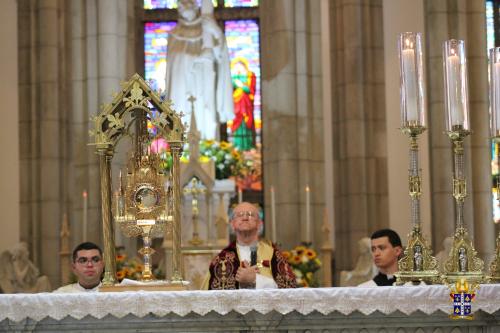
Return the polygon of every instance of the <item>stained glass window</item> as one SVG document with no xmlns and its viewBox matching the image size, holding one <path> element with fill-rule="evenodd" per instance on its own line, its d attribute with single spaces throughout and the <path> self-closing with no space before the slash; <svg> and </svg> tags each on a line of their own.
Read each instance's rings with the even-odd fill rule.
<svg viewBox="0 0 500 333">
<path fill-rule="evenodd" d="M 235 109 L 235 118 L 227 123 L 227 133 L 222 132 L 221 139 L 230 141 L 238 150 L 242 160 L 242 167 L 238 174 L 234 175 L 238 188 L 244 192 L 245 197 L 248 190 L 253 192 L 251 200 L 262 204 L 261 130 L 262 126 L 261 97 L 260 43 L 258 17 L 258 0 L 212 0 L 213 5 L 219 4 L 214 13 L 216 18 L 222 13 L 225 19 L 218 22 L 223 27 L 227 42 L 231 64 L 231 74 L 233 82 L 233 94 Z M 176 26 L 177 14 L 177 0 L 144 0 L 144 7 L 144 43 L 145 69 L 144 78 L 150 82 L 154 89 L 165 90 L 165 77 L 168 58 L 168 48 L 167 41 L 168 33 Z M 242 118 L 240 110 L 250 110 L 253 102 L 253 127 L 241 127 L 242 120 L 248 125 L 250 120 L 245 114 Z M 246 103 L 239 103 L 239 97 L 246 99 Z"/>
<path fill-rule="evenodd" d="M 167 50 L 167 42 L 168 32 L 175 28 L 176 22 L 159 22 L 157 23 L 149 22 L 144 24 L 145 73 L 145 79 L 152 81 L 153 88 L 156 90 L 165 90 L 165 79 L 167 56 L 166 58 Z"/>
<path fill-rule="evenodd" d="M 256 75 L 256 87 L 254 97 L 254 117 L 256 133 L 256 140 L 258 144 L 260 141 L 261 123 L 261 101 L 260 76 L 261 78 L 260 67 L 259 38 L 259 26 L 255 20 L 236 20 L 232 21 L 225 21 L 225 33 L 229 51 L 230 58 L 234 66 L 234 62 L 240 60 L 248 64 L 248 69 Z M 232 134 L 230 130 L 231 124 L 228 125 L 228 135 L 231 136 Z M 234 67 L 232 65 L 232 75 L 235 76 Z"/>
<path fill-rule="evenodd" d="M 257 0 L 224 0 L 224 6 L 227 7 L 256 7 L 259 5 L 259 1 Z"/>
<path fill-rule="evenodd" d="M 147 10 L 156 9 L 176 9 L 177 7 L 178 0 L 144 0 L 144 9 L 149 9 Z M 247 1 L 249 0 L 245 1 L 239 0 L 241 1 L 231 1 L 234 2 L 258 2 L 257 0 Z M 212 0 L 214 7 L 217 7 L 217 0 Z M 198 3 L 201 3 L 201 0 L 198 0 Z"/>
</svg>

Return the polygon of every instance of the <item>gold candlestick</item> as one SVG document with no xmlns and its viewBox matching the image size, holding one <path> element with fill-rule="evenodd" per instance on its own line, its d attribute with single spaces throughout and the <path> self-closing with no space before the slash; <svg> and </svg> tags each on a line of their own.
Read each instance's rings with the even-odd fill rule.
<svg viewBox="0 0 500 333">
<path fill-rule="evenodd" d="M 500 155 L 499 151 L 500 147 L 500 50 L 499 46 L 494 48 L 490 49 L 490 100 L 491 136 L 494 143 L 497 163 L 500 167 Z M 499 232 L 496 242 L 496 246 L 495 255 L 489 266 L 488 282 L 499 283 L 500 281 L 500 234 Z M 500 182 L 497 178 L 497 199 L 500 203 Z"/>
<path fill-rule="evenodd" d="M 421 180 L 418 156 L 418 136 L 425 131 L 425 98 L 421 41 L 421 33 L 406 32 L 399 35 L 398 44 L 399 48 L 401 95 L 401 129 L 404 134 L 408 135 L 410 139 L 409 160 L 409 194 L 411 202 L 411 231 L 408 237 L 408 243 L 403 255 L 398 262 L 398 271 L 395 275 L 397 280 L 396 284 L 403 284 L 408 282 L 417 283 L 424 282 L 428 284 L 436 283 L 439 279 L 439 274 L 437 270 L 437 261 L 432 255 L 432 251 L 421 231 L 420 208 Z"/>
<path fill-rule="evenodd" d="M 454 167 L 453 182 L 453 196 L 455 200 L 456 211 L 455 230 L 452 248 L 445 263 L 444 268 L 443 282 L 447 284 L 452 284 L 462 280 L 468 281 L 473 287 L 485 280 L 482 271 L 485 263 L 478 256 L 464 223 L 464 202 L 467 195 L 465 175 L 464 174 L 464 153 L 463 142 L 464 138 L 470 134 L 470 130 L 464 129 L 462 125 L 454 125 L 452 129 L 448 134 L 453 144 Z"/>
<path fill-rule="evenodd" d="M 445 108 L 446 132 L 453 144 L 453 160 L 454 164 L 453 175 L 453 196 L 455 200 L 456 213 L 455 222 L 455 229 L 452 248 L 445 263 L 444 268 L 443 282 L 452 286 L 458 281 L 467 281 L 473 290 L 484 278 L 482 271 L 484 263 L 478 256 L 464 223 L 464 202 L 467 195 L 465 175 L 463 142 L 466 137 L 471 134 L 469 118 L 468 91 L 467 68 L 466 63 L 465 44 L 463 40 L 452 39 L 444 42 L 443 47 L 443 59 L 445 98 Z"/>
</svg>

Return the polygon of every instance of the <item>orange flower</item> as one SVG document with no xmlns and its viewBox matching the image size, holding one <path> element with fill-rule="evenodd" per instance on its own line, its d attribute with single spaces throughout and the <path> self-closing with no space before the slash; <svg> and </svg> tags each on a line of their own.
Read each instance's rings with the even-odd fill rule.
<svg viewBox="0 0 500 333">
<path fill-rule="evenodd" d="M 122 280 L 126 275 L 126 273 L 122 270 L 116 272 L 116 277 L 118 280 Z"/>
<path fill-rule="evenodd" d="M 284 258 L 288 260 L 290 257 L 290 252 L 288 251 L 282 251 L 282 254 Z"/>
</svg>

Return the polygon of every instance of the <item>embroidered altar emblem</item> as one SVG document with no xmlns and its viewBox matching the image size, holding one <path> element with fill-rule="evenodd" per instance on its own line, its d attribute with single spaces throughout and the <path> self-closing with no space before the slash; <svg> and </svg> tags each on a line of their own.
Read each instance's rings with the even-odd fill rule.
<svg viewBox="0 0 500 333">
<path fill-rule="evenodd" d="M 475 297 L 474 289 L 470 287 L 468 283 L 465 279 L 460 279 L 462 280 L 457 281 L 454 287 L 451 288 L 452 292 L 450 293 L 450 297 L 453 303 L 453 312 L 450 316 L 451 319 L 466 319 L 471 320 L 473 319 L 472 308 L 472 302 Z"/>
</svg>

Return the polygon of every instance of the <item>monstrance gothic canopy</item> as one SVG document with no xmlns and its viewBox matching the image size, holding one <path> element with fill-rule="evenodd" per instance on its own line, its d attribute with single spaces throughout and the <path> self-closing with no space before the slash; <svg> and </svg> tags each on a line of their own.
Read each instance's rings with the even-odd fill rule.
<svg viewBox="0 0 500 333">
<path fill-rule="evenodd" d="M 181 116 L 172 109 L 170 102 L 162 98 L 154 91 L 150 87 L 140 75 L 134 74 L 130 80 L 121 84 L 122 90 L 114 95 L 111 103 L 103 105 L 100 113 L 93 117 L 94 129 L 91 133 L 95 138 L 94 145 L 99 156 L 100 170 L 100 178 L 104 248 L 105 274 L 102 285 L 109 286 L 116 284 L 116 272 L 114 230 L 112 220 L 111 197 L 111 162 L 117 145 L 123 137 L 135 135 L 135 151 L 141 149 L 139 136 L 147 135 L 146 119 L 150 121 L 157 130 L 159 135 L 167 141 L 173 160 L 172 171 L 172 210 L 173 224 L 172 228 L 173 240 L 172 282 L 183 282 L 180 260 L 180 245 L 181 240 L 180 221 L 180 203 L 181 199 L 180 186 L 180 156 L 185 138 L 185 128 L 181 121 Z M 132 129 L 132 124 L 136 125 Z"/>
</svg>

